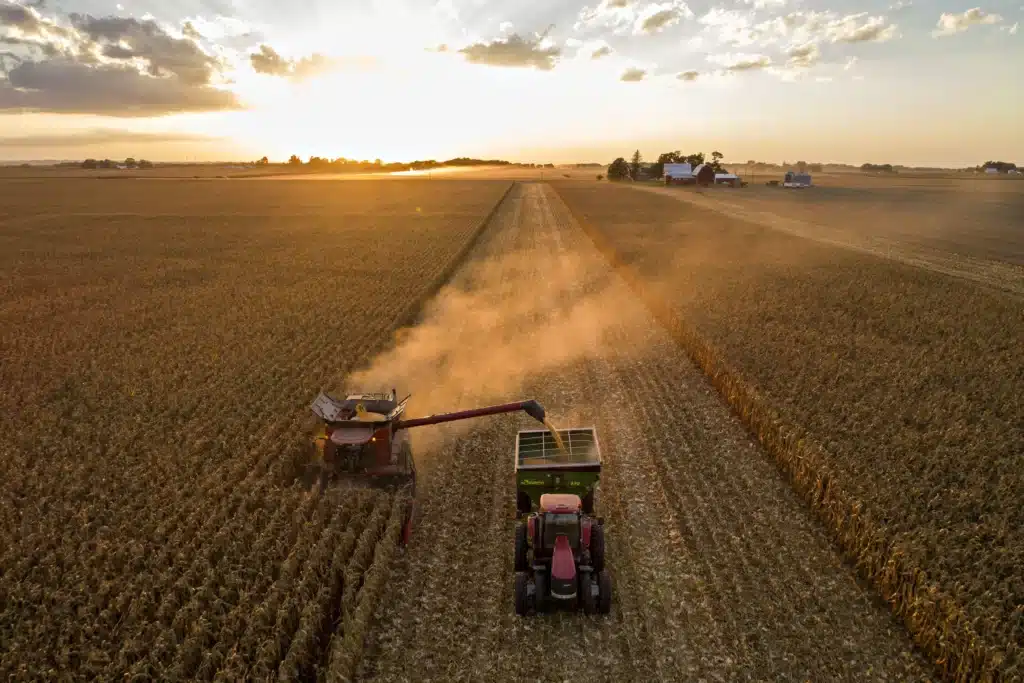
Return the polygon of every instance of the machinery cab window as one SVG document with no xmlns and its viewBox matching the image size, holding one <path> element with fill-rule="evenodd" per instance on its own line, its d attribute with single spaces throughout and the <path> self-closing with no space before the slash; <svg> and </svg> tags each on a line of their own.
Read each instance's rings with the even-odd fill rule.
<svg viewBox="0 0 1024 683">
<path fill-rule="evenodd" d="M 548 513 L 544 516 L 543 529 L 543 542 L 545 547 L 553 547 L 557 536 L 562 535 L 566 536 L 570 546 L 575 549 L 579 547 L 580 539 L 580 520 L 578 515 L 573 513 Z"/>
</svg>

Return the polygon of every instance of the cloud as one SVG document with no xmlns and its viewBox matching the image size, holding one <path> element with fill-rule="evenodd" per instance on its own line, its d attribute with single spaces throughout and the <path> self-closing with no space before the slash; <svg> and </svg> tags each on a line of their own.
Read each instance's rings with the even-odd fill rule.
<svg viewBox="0 0 1024 683">
<path fill-rule="evenodd" d="M 506 34 L 512 33 L 514 29 L 514 25 L 508 21 L 503 21 L 499 26 L 499 32 Z"/>
<path fill-rule="evenodd" d="M 683 0 L 670 0 L 640 4 L 624 0 L 603 0 L 597 5 L 584 7 L 580 12 L 573 30 L 582 31 L 610 31 L 615 34 L 624 35 L 631 32 L 636 35 L 657 33 L 679 22 L 684 18 L 693 18 L 693 13 Z"/>
<path fill-rule="evenodd" d="M 119 17 L 96 17 L 74 13 L 68 16 L 78 33 L 94 43 L 103 47 L 103 55 L 122 60 L 142 59 L 148 62 L 148 71 L 151 76 L 172 74 L 186 83 L 197 85 L 209 83 L 218 65 L 215 59 L 205 53 L 194 40 L 174 38 L 153 21 Z"/>
<path fill-rule="evenodd" d="M 12 68 L 4 64 L 4 79 L 0 81 L 0 109 L 101 114 L 119 116 L 150 116 L 175 112 L 231 109 L 239 106 L 234 94 L 214 87 L 225 67 L 221 60 L 207 53 L 190 37 L 175 37 L 153 20 L 109 16 L 103 17 L 73 13 L 68 16 L 70 26 L 60 25 L 53 19 L 42 16 L 37 9 L 6 2 L 0 6 L 0 41 L 20 49 L 20 54 L 7 53 L 7 58 L 15 64 Z"/>
<path fill-rule="evenodd" d="M 707 57 L 708 61 L 718 64 L 723 67 L 726 72 L 737 72 L 763 69 L 772 65 L 772 61 L 770 57 L 762 54 L 732 53 L 717 55 L 710 55 Z"/>
<path fill-rule="evenodd" d="M 675 77 L 679 80 L 690 82 L 696 81 L 699 77 L 699 71 L 689 71 L 681 72 Z"/>
<path fill-rule="evenodd" d="M 619 80 L 625 82 L 638 82 L 644 80 L 647 74 L 646 70 L 638 68 L 627 68 L 622 74 Z"/>
<path fill-rule="evenodd" d="M 203 36 L 191 21 L 185 21 L 182 27 L 182 32 L 184 36 L 195 41 L 201 40 Z"/>
<path fill-rule="evenodd" d="M 834 12 L 796 11 L 760 22 L 754 23 L 754 13 L 713 7 L 697 21 L 706 27 L 703 31 L 715 34 L 720 43 L 736 47 L 767 46 L 782 43 L 794 46 L 823 41 L 852 43 L 870 41 L 883 42 L 896 37 L 897 27 L 881 16 L 871 17 L 864 13 L 841 16 Z"/>
<path fill-rule="evenodd" d="M 751 5 L 756 9 L 764 9 L 769 8 L 782 7 L 787 4 L 787 0 L 743 0 L 747 5 Z"/>
<path fill-rule="evenodd" d="M 86 130 L 65 134 L 47 134 L 20 136 L 0 137 L 0 147 L 17 148 L 50 148 L 55 147 L 72 148 L 132 143 L 142 144 L 159 143 L 205 142 L 215 139 L 208 136 L 188 133 L 170 132 L 147 132 L 100 128 Z"/>
<path fill-rule="evenodd" d="M 896 36 L 896 25 L 888 24 L 886 18 L 881 16 L 868 17 L 864 23 L 857 23 L 867 15 L 862 13 L 848 16 L 830 23 L 826 28 L 826 33 L 833 43 L 838 42 L 852 43 L 865 42 L 886 42 Z"/>
<path fill-rule="evenodd" d="M 813 66 L 820 58 L 820 49 L 816 43 L 811 42 L 803 45 L 791 47 L 786 54 L 790 58 L 787 63 L 788 66 L 806 68 Z"/>
<path fill-rule="evenodd" d="M 1004 31 L 1011 35 L 1017 35 L 1019 27 L 1019 22 L 1015 22 L 1012 26 L 1005 27 L 1001 27 L 1000 31 Z"/>
<path fill-rule="evenodd" d="M 470 63 L 504 67 L 525 68 L 534 68 L 544 71 L 553 69 L 561 55 L 561 48 L 547 43 L 546 34 L 539 34 L 530 40 L 514 33 L 506 37 L 487 42 L 476 43 L 463 48 L 459 52 Z"/>
<path fill-rule="evenodd" d="M 283 58 L 274 48 L 266 44 L 261 44 L 258 52 L 249 55 L 251 65 L 254 71 L 261 74 L 277 77 L 287 78 L 297 83 L 329 71 L 339 69 L 345 66 L 350 66 L 362 70 L 372 68 L 375 62 L 370 58 L 359 58 L 348 60 L 335 57 L 330 57 L 317 53 L 296 60 Z M 446 46 L 440 46 L 436 51 L 446 51 Z"/>
<path fill-rule="evenodd" d="M 40 25 L 40 19 L 39 14 L 35 10 L 21 5 L 4 2 L 0 7 L 0 25 L 14 27 L 29 32 L 37 32 Z"/>
<path fill-rule="evenodd" d="M 670 2 L 668 3 L 652 4 L 648 5 L 638 12 L 634 24 L 634 33 L 641 34 L 650 34 L 659 32 L 678 23 L 685 17 L 692 17 L 693 15 L 688 6 L 683 2 Z"/>
<path fill-rule="evenodd" d="M 612 50 L 610 46 L 604 45 L 594 50 L 591 54 L 591 58 L 596 60 L 597 59 L 608 56 L 612 54 Z"/>
<path fill-rule="evenodd" d="M 25 61 L 9 71 L 7 81 L 0 81 L 0 110 L 22 110 L 64 113 L 98 114 L 123 117 L 152 116 L 176 112 L 201 111 L 238 108 L 238 103 L 232 93 L 214 88 L 192 84 L 175 77 L 157 78 L 141 73 L 133 67 L 121 65 L 93 65 L 62 59 Z"/>
<path fill-rule="evenodd" d="M 859 60 L 856 56 L 850 56 L 843 67 L 845 71 L 849 71 L 855 67 Z"/>
<path fill-rule="evenodd" d="M 999 15 L 987 13 L 976 6 L 960 14 L 943 13 L 938 20 L 936 30 L 932 32 L 932 37 L 945 37 L 966 31 L 973 25 L 989 25 L 999 23 L 1004 19 Z"/>
<path fill-rule="evenodd" d="M 292 67 L 292 63 L 284 58 L 269 45 L 263 44 L 260 47 L 258 52 L 250 54 L 250 62 L 252 67 L 257 73 L 274 76 L 286 76 L 290 74 Z"/>
<path fill-rule="evenodd" d="M 451 21 L 458 21 L 459 17 L 458 11 L 451 0 L 439 0 L 434 6 L 433 11 L 444 15 Z"/>
</svg>

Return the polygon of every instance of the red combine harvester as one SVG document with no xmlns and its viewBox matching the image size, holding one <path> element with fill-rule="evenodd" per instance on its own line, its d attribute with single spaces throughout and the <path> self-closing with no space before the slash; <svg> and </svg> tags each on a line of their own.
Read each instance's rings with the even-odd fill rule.
<svg viewBox="0 0 1024 683">
<path fill-rule="evenodd" d="M 393 388 L 390 393 L 349 394 L 343 400 L 322 392 L 311 405 L 312 411 L 323 420 L 323 430 L 314 440 L 315 456 L 307 472 L 307 481 L 318 479 L 322 487 L 334 480 L 344 480 L 389 488 L 410 487 L 411 501 L 415 493 L 415 468 L 411 447 L 406 430 L 410 428 L 517 411 L 521 410 L 542 423 L 546 420 L 543 406 L 534 399 L 418 418 L 402 419 L 409 396 L 399 401 Z M 411 502 L 402 542 L 407 543 L 411 529 L 412 508 Z"/>
</svg>

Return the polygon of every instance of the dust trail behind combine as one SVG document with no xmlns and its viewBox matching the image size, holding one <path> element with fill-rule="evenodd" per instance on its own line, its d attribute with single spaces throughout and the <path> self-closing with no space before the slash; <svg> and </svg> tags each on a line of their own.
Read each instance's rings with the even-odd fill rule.
<svg viewBox="0 0 1024 683">
<path fill-rule="evenodd" d="M 809 513 L 702 376 L 618 281 L 547 185 L 526 183 L 509 195 L 460 276 L 418 329 L 362 377 L 388 379 L 387 371 L 412 373 L 409 387 L 433 410 L 521 392 L 541 400 L 559 427 L 596 425 L 606 461 L 597 508 L 607 521 L 608 563 L 614 579 L 614 608 L 608 617 L 557 614 L 525 619 L 514 616 L 512 596 L 514 493 L 512 449 L 516 429 L 529 426 L 525 417 L 510 416 L 468 424 L 460 439 L 438 444 L 420 494 L 421 505 L 411 546 L 398 567 L 362 672 L 363 679 L 387 681 L 574 680 L 584 681 L 769 680 L 916 680 L 928 677 L 903 628 L 855 580 Z"/>
</svg>

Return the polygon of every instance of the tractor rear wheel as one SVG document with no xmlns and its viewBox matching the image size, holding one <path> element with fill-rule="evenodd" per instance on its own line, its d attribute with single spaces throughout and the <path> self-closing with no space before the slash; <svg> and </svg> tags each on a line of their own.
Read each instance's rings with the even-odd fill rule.
<svg viewBox="0 0 1024 683">
<path fill-rule="evenodd" d="M 595 573 L 599 573 L 604 570 L 605 562 L 605 542 L 603 530 L 603 526 L 595 523 L 591 530 L 590 546 L 591 564 Z"/>
<path fill-rule="evenodd" d="M 584 613 L 588 615 L 596 614 L 598 608 L 597 601 L 593 593 L 594 580 L 591 572 L 581 572 L 579 586 L 580 598 Z"/>
<path fill-rule="evenodd" d="M 527 572 L 517 572 L 515 575 L 515 610 L 517 615 L 522 616 L 527 616 L 529 609 L 529 598 L 528 594 L 529 576 Z"/>
<path fill-rule="evenodd" d="M 612 589 L 611 578 L 607 571 L 603 571 L 598 574 L 598 583 L 599 593 L 597 603 L 597 611 L 601 614 L 608 614 L 611 609 Z"/>
<path fill-rule="evenodd" d="M 526 571 L 528 568 L 527 528 L 525 523 L 518 521 L 515 527 L 515 542 L 514 571 L 519 572 Z"/>
</svg>

